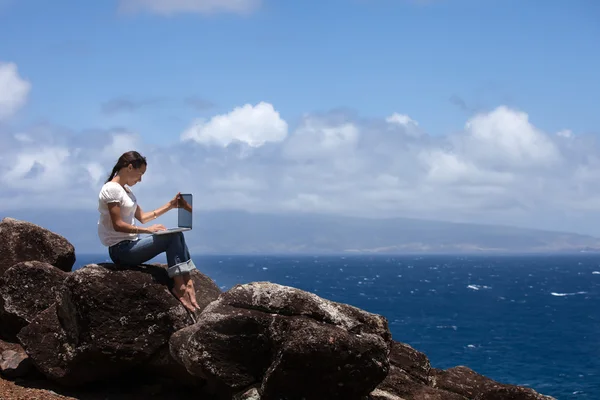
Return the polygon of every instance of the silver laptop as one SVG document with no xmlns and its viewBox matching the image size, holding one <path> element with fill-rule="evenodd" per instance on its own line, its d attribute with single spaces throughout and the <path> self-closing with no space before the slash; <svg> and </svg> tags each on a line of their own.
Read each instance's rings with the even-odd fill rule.
<svg viewBox="0 0 600 400">
<path fill-rule="evenodd" d="M 153 233 L 153 235 L 161 235 L 174 233 L 188 231 L 192 229 L 192 215 L 193 198 L 192 194 L 180 194 L 181 197 L 180 202 L 180 207 L 176 210 L 178 210 L 178 228 L 169 228 L 163 231 Z"/>
</svg>

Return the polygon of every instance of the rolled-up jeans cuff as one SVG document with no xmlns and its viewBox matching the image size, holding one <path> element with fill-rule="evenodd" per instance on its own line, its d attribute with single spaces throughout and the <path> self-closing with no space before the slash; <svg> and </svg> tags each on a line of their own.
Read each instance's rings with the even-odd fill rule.
<svg viewBox="0 0 600 400">
<path fill-rule="evenodd" d="M 189 260 L 172 266 L 167 269 L 168 275 L 168 276 L 172 278 L 172 277 L 180 275 L 184 273 L 188 273 L 197 268 L 196 267 L 194 263 L 191 259 Z"/>
</svg>

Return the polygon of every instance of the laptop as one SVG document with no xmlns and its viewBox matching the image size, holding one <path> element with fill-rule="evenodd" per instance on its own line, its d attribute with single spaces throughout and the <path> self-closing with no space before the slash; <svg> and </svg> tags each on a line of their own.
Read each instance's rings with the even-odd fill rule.
<svg viewBox="0 0 600 400">
<path fill-rule="evenodd" d="M 180 202 L 180 206 L 181 207 L 177 208 L 178 212 L 178 228 L 169 228 L 163 231 L 153 233 L 153 235 L 162 235 L 174 233 L 188 231 L 192 229 L 192 212 L 193 198 L 192 194 L 180 194 L 181 197 Z"/>
</svg>

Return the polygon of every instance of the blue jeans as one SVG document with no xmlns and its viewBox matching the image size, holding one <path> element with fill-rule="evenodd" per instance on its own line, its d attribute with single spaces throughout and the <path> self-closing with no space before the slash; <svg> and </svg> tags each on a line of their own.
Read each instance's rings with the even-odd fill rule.
<svg viewBox="0 0 600 400">
<path fill-rule="evenodd" d="M 166 253 L 168 267 L 167 271 L 170 278 L 184 273 L 188 273 L 196 268 L 192 260 L 182 232 L 176 233 L 161 235 L 153 235 L 137 240 L 126 240 L 109 247 L 109 256 L 115 264 L 134 266 L 142 264 L 164 252 Z"/>
</svg>

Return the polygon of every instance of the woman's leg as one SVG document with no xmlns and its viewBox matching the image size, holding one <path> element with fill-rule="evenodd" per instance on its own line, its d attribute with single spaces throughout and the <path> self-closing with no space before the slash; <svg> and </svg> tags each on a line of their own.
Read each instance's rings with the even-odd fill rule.
<svg viewBox="0 0 600 400">
<path fill-rule="evenodd" d="M 186 277 L 184 277 L 186 284 L 186 291 L 190 301 L 195 308 L 198 309 L 200 308 L 197 302 L 195 289 L 193 280 L 189 274 L 186 274 Z M 191 256 L 189 252 L 185 238 L 182 233 L 181 238 L 185 253 L 188 259 L 191 260 Z"/>
<path fill-rule="evenodd" d="M 166 235 L 156 236 L 152 235 L 136 241 L 125 241 L 111 247 L 109 251 L 110 256 L 114 263 L 132 266 L 137 266 L 146 262 L 166 251 L 170 245 L 171 239 Z"/>
<path fill-rule="evenodd" d="M 168 273 L 174 280 L 177 292 L 176 295 L 184 304 L 188 304 L 193 312 L 199 307 L 196 300 L 195 292 L 190 274 L 190 272 L 196 268 L 191 258 L 183 233 L 179 232 L 168 236 L 173 236 L 173 240 L 167 250 L 167 259 L 169 266 Z"/>
<path fill-rule="evenodd" d="M 195 295 L 193 303 L 188 293 L 188 284 L 184 275 L 187 275 L 189 281 L 189 271 L 195 267 L 189 258 L 189 253 L 182 246 L 182 233 L 162 235 L 152 235 L 136 241 L 127 241 L 111 247 L 110 251 L 110 255 L 115 263 L 127 265 L 136 266 L 146 262 L 166 251 L 168 267 L 168 274 L 174 281 L 174 287 L 172 292 L 175 296 L 185 307 L 191 311 L 195 311 Z"/>
</svg>

